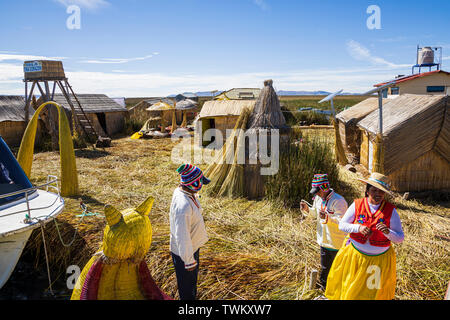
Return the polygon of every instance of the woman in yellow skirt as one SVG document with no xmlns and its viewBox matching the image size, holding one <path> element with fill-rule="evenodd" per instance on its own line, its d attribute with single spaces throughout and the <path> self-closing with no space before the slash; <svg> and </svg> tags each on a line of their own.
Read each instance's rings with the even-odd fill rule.
<svg viewBox="0 0 450 320">
<path fill-rule="evenodd" d="M 395 251 L 390 242 L 401 243 L 404 238 L 401 222 L 395 207 L 384 199 L 386 193 L 390 193 L 388 178 L 381 174 L 373 172 L 367 180 L 358 179 L 366 184 L 366 193 L 364 198 L 355 200 L 345 213 L 339 224 L 339 230 L 349 233 L 345 244 L 338 252 L 329 273 L 325 295 L 328 299 L 335 300 L 391 300 L 395 297 L 396 275 L 396 262 Z"/>
</svg>

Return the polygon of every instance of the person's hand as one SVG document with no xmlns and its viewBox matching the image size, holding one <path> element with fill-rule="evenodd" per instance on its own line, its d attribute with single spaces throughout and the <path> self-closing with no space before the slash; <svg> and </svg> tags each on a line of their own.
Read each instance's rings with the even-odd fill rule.
<svg viewBox="0 0 450 320">
<path fill-rule="evenodd" d="M 389 228 L 384 224 L 385 223 L 380 222 L 376 225 L 376 229 L 384 233 L 385 234 L 389 234 L 390 232 Z"/>
<path fill-rule="evenodd" d="M 300 203 L 300 208 L 301 210 L 306 212 L 309 213 L 309 208 L 307 204 L 302 200 Z"/>
<path fill-rule="evenodd" d="M 327 214 L 325 211 L 320 211 L 319 214 L 320 219 L 325 219 Z"/>
<path fill-rule="evenodd" d="M 371 235 L 372 234 L 372 230 L 368 227 L 363 225 L 360 225 L 359 228 L 359 233 L 360 233 L 367 237 Z"/>
</svg>

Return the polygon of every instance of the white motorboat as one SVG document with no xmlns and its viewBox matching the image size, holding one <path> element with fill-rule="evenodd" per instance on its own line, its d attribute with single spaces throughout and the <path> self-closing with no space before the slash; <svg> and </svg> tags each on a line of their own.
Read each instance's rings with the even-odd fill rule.
<svg viewBox="0 0 450 320">
<path fill-rule="evenodd" d="M 47 183 L 40 186 L 33 186 L 22 169 L 7 145 L 0 135 L 0 289 L 5 284 L 11 275 L 33 230 L 50 221 L 63 211 L 64 207 L 64 201 L 59 192 L 58 181 L 55 176 L 48 176 Z"/>
</svg>

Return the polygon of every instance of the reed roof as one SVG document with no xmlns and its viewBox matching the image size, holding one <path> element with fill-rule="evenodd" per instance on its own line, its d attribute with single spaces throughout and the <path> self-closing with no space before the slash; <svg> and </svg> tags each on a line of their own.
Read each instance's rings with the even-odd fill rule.
<svg viewBox="0 0 450 320">
<path fill-rule="evenodd" d="M 351 122 L 353 123 L 357 122 L 366 116 L 370 113 L 378 108 L 378 97 L 370 97 L 339 113 L 336 116 L 337 119 L 345 123 Z M 383 104 L 386 104 L 387 99 L 383 99 Z"/>
<path fill-rule="evenodd" d="M 416 159 L 430 150 L 434 150 L 449 162 L 450 160 L 450 123 L 448 107 L 449 102 L 448 96 L 438 95 L 423 95 L 405 94 L 383 105 L 383 131 L 384 165 L 385 173 L 389 174 L 398 168 Z M 358 127 L 374 135 L 379 132 L 378 126 L 378 110 L 375 110 L 358 123 Z"/>
<path fill-rule="evenodd" d="M 236 116 L 241 115 L 242 111 L 248 107 L 252 111 L 254 107 L 257 100 L 211 100 L 213 101 L 208 101 L 204 103 L 202 108 L 200 112 L 199 118 L 211 117 Z"/>
<path fill-rule="evenodd" d="M 118 112 L 125 112 L 128 110 L 119 104 L 115 101 L 107 96 L 103 94 L 76 94 L 76 98 L 77 97 L 85 113 L 95 113 Z M 60 105 L 67 109 L 71 109 L 69 105 L 63 94 L 55 94 L 53 100 Z M 70 98 L 75 108 L 79 107 L 73 95 L 70 95 Z"/>
<path fill-rule="evenodd" d="M 25 121 L 25 98 L 22 96 L 0 95 L 0 122 L 7 121 L 20 122 Z M 29 113 L 30 117 L 34 114 L 34 110 L 30 103 L 29 109 Z"/>
<path fill-rule="evenodd" d="M 277 95 L 273 87 L 273 80 L 265 80 L 264 83 L 264 87 L 261 92 L 256 102 L 255 106 L 251 115 L 250 115 L 248 127 L 251 128 L 282 128 L 286 127 L 286 121 L 283 114 L 281 110 L 280 103 Z"/>
</svg>

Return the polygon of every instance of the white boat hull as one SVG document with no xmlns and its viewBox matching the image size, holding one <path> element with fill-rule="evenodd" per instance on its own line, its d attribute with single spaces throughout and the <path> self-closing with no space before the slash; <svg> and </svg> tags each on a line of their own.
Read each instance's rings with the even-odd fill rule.
<svg viewBox="0 0 450 320">
<path fill-rule="evenodd" d="M 26 231 L 19 233 L 14 234 L 4 238 L 0 238 L 0 289 L 5 284 L 11 275 L 20 257 L 25 245 L 29 238 L 33 230 L 26 230 Z"/>
<path fill-rule="evenodd" d="M 44 224 L 52 220 L 64 210 L 64 200 L 57 194 L 41 190 L 37 190 L 28 200 L 28 205 L 25 199 L 20 200 L 0 207 L 0 290 L 11 275 L 31 234 L 32 231 L 40 226 L 40 221 Z M 32 221 L 28 223 L 24 222 L 25 215 L 28 211 L 28 207 L 30 210 Z"/>
</svg>

